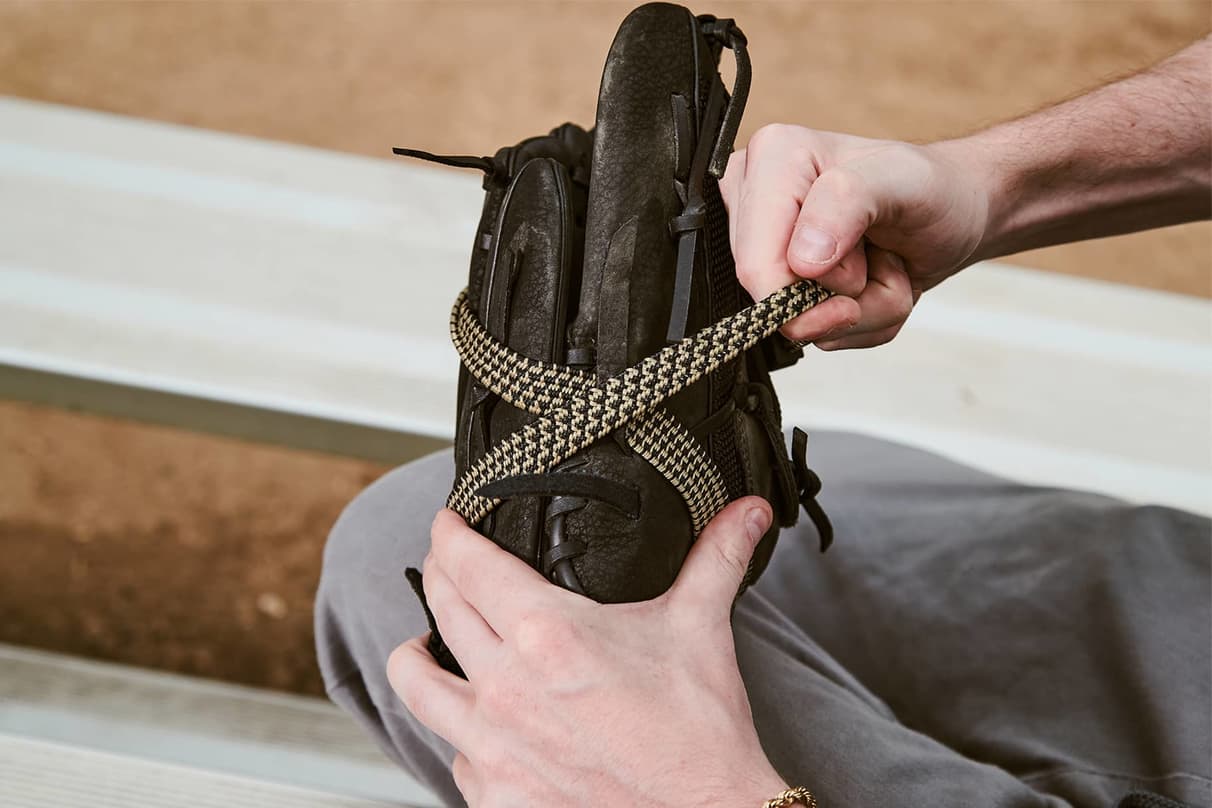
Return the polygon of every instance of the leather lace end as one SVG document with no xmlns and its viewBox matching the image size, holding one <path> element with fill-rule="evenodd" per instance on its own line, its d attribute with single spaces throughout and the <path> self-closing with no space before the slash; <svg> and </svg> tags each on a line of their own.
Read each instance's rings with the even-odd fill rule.
<svg viewBox="0 0 1212 808">
<path fill-rule="evenodd" d="M 799 500 L 818 532 L 821 552 L 825 552 L 833 543 L 833 527 L 827 515 L 817 499 L 822 486 L 820 477 L 808 467 L 806 462 L 807 432 L 797 427 L 793 430 L 792 447 L 792 458 L 795 475 L 799 491 Z"/>
</svg>

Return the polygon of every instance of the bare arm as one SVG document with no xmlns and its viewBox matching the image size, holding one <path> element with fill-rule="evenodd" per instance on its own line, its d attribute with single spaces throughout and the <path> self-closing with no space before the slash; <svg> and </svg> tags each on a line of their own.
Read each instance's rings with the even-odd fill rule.
<svg viewBox="0 0 1212 808">
<path fill-rule="evenodd" d="M 1212 216 L 1212 40 L 1204 39 L 1151 69 L 1049 109 L 965 137 L 924 146 L 862 138 L 783 125 L 763 127 L 733 159 L 720 188 L 731 215 L 732 243 L 741 282 L 756 297 L 762 297 L 800 278 L 815 278 L 840 295 L 793 321 L 784 330 L 791 338 L 814 341 L 823 349 L 868 347 L 885 343 L 897 335 L 919 295 L 971 263 L 1026 249 L 1180 223 Z"/>
<path fill-rule="evenodd" d="M 992 171 L 989 219 L 986 236 L 974 257 L 994 257 L 1033 248 L 1130 232 L 1208 218 L 1212 213 L 1212 39 L 1204 39 L 1151 69 L 1039 113 L 989 129 L 954 144 L 987 157 Z"/>
</svg>

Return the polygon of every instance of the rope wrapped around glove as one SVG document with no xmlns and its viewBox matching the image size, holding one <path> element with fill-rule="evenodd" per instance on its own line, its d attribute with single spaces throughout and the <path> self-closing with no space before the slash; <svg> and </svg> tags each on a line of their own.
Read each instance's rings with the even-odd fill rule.
<svg viewBox="0 0 1212 808">
<path fill-rule="evenodd" d="M 473 526 L 482 521 L 502 500 L 478 495 L 481 488 L 495 481 L 521 475 L 545 474 L 576 453 L 625 425 L 633 447 L 679 490 L 690 509 L 696 535 L 729 501 L 717 468 L 695 440 L 673 417 L 659 408 L 662 402 L 752 347 L 786 323 L 833 295 L 813 280 L 802 280 L 689 337 L 669 346 L 605 381 L 569 367 L 531 359 L 515 352 L 487 334 L 472 311 L 465 289 L 456 301 L 451 316 L 452 340 L 469 372 L 485 386 L 516 407 L 544 416 L 505 437 L 458 478 L 446 504 Z"/>
</svg>

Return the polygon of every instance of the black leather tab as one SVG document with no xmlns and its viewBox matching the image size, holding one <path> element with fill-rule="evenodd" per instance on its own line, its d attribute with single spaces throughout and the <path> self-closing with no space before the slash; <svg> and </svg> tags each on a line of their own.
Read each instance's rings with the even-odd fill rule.
<svg viewBox="0 0 1212 808">
<path fill-rule="evenodd" d="M 694 147 L 694 137 L 692 129 L 692 111 L 685 95 L 675 93 L 671 97 L 671 101 L 674 129 L 676 161 L 674 171 L 674 177 L 678 182 L 685 183 L 689 175 Z"/>
<path fill-rule="evenodd" d="M 577 540 L 571 540 L 552 546 L 544 552 L 541 559 L 541 566 L 544 574 L 550 576 L 554 568 L 563 562 L 569 561 L 584 554 L 588 550 L 587 545 Z"/>
<path fill-rule="evenodd" d="M 490 157 L 482 156 L 452 155 L 440 155 L 422 150 L 400 147 L 395 147 L 392 151 L 397 155 L 409 157 L 452 167 L 479 169 L 487 175 L 491 175 L 499 169 Z"/>
<path fill-rule="evenodd" d="M 766 375 L 765 382 L 755 381 L 737 390 L 745 395 L 745 407 L 752 417 L 758 420 L 763 428 L 770 450 L 769 463 L 773 473 L 771 494 L 768 498 L 773 507 L 776 520 L 783 526 L 791 526 L 797 522 L 801 505 L 801 491 L 800 478 L 787 451 L 777 399 Z"/>
<path fill-rule="evenodd" d="M 690 305 L 691 288 L 699 238 L 699 229 L 687 229 L 679 234 L 673 298 L 666 338 L 667 343 L 672 344 L 679 342 L 685 337 Z"/>
<path fill-rule="evenodd" d="M 747 49 L 747 38 L 732 19 L 717 19 L 709 15 L 701 15 L 699 20 L 705 34 L 715 38 L 732 49 L 736 64 L 735 78 L 729 102 L 718 135 L 715 140 L 709 168 L 710 174 L 718 180 L 722 178 L 726 170 L 728 160 L 732 152 L 751 83 L 751 65 Z"/>
<path fill-rule="evenodd" d="M 833 542 L 833 531 L 831 522 L 816 498 L 819 494 L 822 486 L 819 476 L 806 465 L 807 432 L 797 427 L 793 430 L 792 456 L 796 477 L 800 487 L 800 502 L 818 532 L 821 552 L 825 552 Z"/>
<path fill-rule="evenodd" d="M 467 679 L 465 673 L 449 648 L 442 639 L 438 630 L 435 618 L 427 602 L 423 587 L 423 577 L 421 572 L 415 568 L 410 567 L 405 570 L 405 577 L 421 605 L 431 632 L 427 647 L 429 651 L 442 668 L 462 678 Z"/>
<path fill-rule="evenodd" d="M 584 347 L 569 347 L 566 352 L 566 357 L 565 364 L 574 367 L 588 368 L 594 366 L 596 359 L 596 352 L 594 348 L 586 346 Z"/>
<path fill-rule="evenodd" d="M 685 338 L 691 300 L 691 288 L 702 229 L 706 221 L 703 185 L 716 139 L 725 94 L 722 85 L 717 81 L 712 84 L 690 169 L 690 176 L 686 186 L 686 203 L 682 213 L 670 220 L 670 230 L 677 234 L 678 242 L 674 290 L 666 341 L 670 345 Z"/>
<path fill-rule="evenodd" d="M 496 499 L 506 499 L 524 496 L 544 497 L 561 496 L 574 496 L 594 499 L 614 507 L 622 513 L 632 518 L 638 518 L 640 511 L 640 496 L 635 487 L 609 479 L 577 473 L 549 473 L 520 475 L 492 482 L 481 487 L 475 492 L 479 496 Z"/>
<path fill-rule="evenodd" d="M 701 230 L 704 226 L 706 222 L 706 215 L 704 209 L 689 209 L 682 214 L 673 218 L 669 223 L 669 230 L 672 235 L 679 236 L 684 233 Z"/>
</svg>

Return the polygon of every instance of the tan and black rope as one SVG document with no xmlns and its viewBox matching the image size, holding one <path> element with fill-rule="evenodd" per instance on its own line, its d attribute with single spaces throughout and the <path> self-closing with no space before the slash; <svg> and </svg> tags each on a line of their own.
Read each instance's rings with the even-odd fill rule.
<svg viewBox="0 0 1212 808">
<path fill-rule="evenodd" d="M 582 395 L 596 385 L 595 377 L 587 371 L 539 362 L 516 353 L 489 335 L 464 299 L 460 298 L 452 313 L 451 328 L 453 342 L 469 372 L 490 390 L 515 407 L 541 416 L 553 405 L 552 388 L 574 390 Z M 630 445 L 675 487 L 688 507 L 695 536 L 728 501 L 727 490 L 718 467 L 698 442 L 676 418 L 659 408 L 647 417 L 628 425 L 627 438 Z"/>
<path fill-rule="evenodd" d="M 547 473 L 572 455 L 625 425 L 632 447 L 677 487 L 691 512 L 696 534 L 728 501 L 718 469 L 698 443 L 672 416 L 660 409 L 660 403 L 744 352 L 787 322 L 828 298 L 832 294 L 815 282 L 804 279 L 701 331 L 666 348 L 601 383 L 588 373 L 523 357 L 490 336 L 475 317 L 464 290 L 455 303 L 451 320 L 452 337 L 459 355 L 473 377 L 511 404 L 542 417 L 502 439 L 458 478 L 446 504 L 474 526 L 501 502 L 475 493 L 490 482 L 520 475 Z"/>
</svg>

